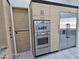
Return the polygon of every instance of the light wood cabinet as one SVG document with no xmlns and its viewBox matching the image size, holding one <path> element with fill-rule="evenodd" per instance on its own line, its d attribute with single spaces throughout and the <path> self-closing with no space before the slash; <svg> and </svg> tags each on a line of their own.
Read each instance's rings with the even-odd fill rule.
<svg viewBox="0 0 79 59">
<path fill-rule="evenodd" d="M 4 9 L 5 7 L 2 5 L 5 4 L 4 0 L 0 0 L 0 48 L 3 48 L 8 47 L 7 42 L 7 38 L 6 29 L 5 20 L 8 20 L 6 19 L 5 19 L 5 15 L 6 17 Z"/>
<path fill-rule="evenodd" d="M 28 9 L 16 8 L 14 8 L 13 11 L 14 20 L 15 32 L 16 45 L 17 51 L 18 53 L 26 51 L 29 51 L 30 49 L 30 42 L 29 29 L 29 24 L 28 13 Z"/>
<path fill-rule="evenodd" d="M 17 32 L 16 37 L 16 42 L 17 48 L 17 52 L 20 52 L 29 51 L 30 47 L 29 42 L 30 44 L 29 37 L 29 31 L 23 31 L 21 32 Z"/>
<path fill-rule="evenodd" d="M 49 5 L 43 4 L 41 4 L 37 3 L 39 4 L 35 3 L 32 5 L 32 15 L 34 16 L 38 15 L 36 16 L 49 16 L 50 12 L 50 10 L 49 7 L 50 9 Z"/>
<path fill-rule="evenodd" d="M 24 9 L 13 9 L 14 15 L 14 19 L 15 29 L 16 31 L 21 30 L 29 30 L 29 24 L 28 15 L 28 11 Z"/>
</svg>

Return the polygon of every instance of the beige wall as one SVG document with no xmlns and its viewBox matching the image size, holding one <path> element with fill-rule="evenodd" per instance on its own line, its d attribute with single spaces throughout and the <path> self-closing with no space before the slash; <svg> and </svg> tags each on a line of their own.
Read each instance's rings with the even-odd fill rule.
<svg viewBox="0 0 79 59">
<path fill-rule="evenodd" d="M 43 19 L 44 20 L 45 19 L 46 20 L 47 19 L 47 20 L 51 20 L 51 43 L 50 44 L 51 44 L 51 52 L 56 51 L 56 50 L 59 50 L 59 23 L 60 23 L 60 12 L 71 12 L 71 13 L 77 13 L 77 9 L 74 8 L 69 8 L 69 7 L 55 6 L 55 5 L 48 5 L 49 4 L 35 3 L 35 2 L 32 2 L 32 8 L 31 9 L 32 10 L 32 20 L 35 20 L 35 19 Z M 33 52 L 35 49 L 34 49 L 34 35 L 32 40 L 32 44 L 33 44 L 32 48 L 33 47 Z M 45 14 L 44 15 L 42 15 L 40 13 L 41 10 L 44 10 L 45 11 Z M 32 28 L 33 28 L 33 24 L 32 24 Z M 32 32 L 32 35 L 34 32 Z M 33 23 L 33 22 L 32 22 Z"/>
</svg>

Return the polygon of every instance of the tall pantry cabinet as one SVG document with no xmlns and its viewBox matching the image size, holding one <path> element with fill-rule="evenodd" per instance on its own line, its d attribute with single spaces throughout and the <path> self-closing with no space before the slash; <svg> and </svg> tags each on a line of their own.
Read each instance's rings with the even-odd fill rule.
<svg viewBox="0 0 79 59">
<path fill-rule="evenodd" d="M 12 30 L 11 19 L 10 8 L 10 4 L 8 0 L 0 0 L 0 49 L 3 49 L 3 51 L 2 51 L 4 54 L 3 57 L 0 58 L 3 58 L 5 54 L 5 58 L 3 59 L 13 59 L 13 56 L 12 55 L 14 54 L 13 50 L 14 52 L 13 45 L 13 41 L 12 37 L 13 39 L 12 34 Z M 4 52 L 4 51 L 5 51 L 6 52 Z"/>
</svg>

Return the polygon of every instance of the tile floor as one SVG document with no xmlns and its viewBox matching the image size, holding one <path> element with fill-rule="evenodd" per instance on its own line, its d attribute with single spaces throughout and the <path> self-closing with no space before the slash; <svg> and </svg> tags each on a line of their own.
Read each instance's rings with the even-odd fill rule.
<svg viewBox="0 0 79 59">
<path fill-rule="evenodd" d="M 29 51 L 27 52 L 26 52 L 19 54 L 18 55 L 16 59 L 35 59 L 32 54 L 33 53 Z"/>
<path fill-rule="evenodd" d="M 71 48 L 64 50 L 54 53 L 45 55 L 35 58 L 33 56 L 30 52 L 26 52 L 22 54 L 19 55 L 17 59 L 79 59 L 79 47 L 74 47 L 76 48 Z"/>
<path fill-rule="evenodd" d="M 77 47 L 73 48 L 71 48 L 61 51 L 54 53 L 42 56 L 35 58 L 38 59 L 79 59 L 79 48 Z"/>
</svg>

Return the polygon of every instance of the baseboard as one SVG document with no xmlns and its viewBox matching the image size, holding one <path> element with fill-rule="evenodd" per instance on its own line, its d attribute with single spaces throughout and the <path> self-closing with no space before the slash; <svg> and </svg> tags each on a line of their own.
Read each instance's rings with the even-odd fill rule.
<svg viewBox="0 0 79 59">
<path fill-rule="evenodd" d="M 68 48 L 67 48 L 59 50 L 58 50 L 51 52 L 43 54 L 36 56 L 34 57 L 38 57 L 50 54 L 59 52 L 60 51 L 64 50 L 75 47 L 77 46 L 73 46 Z"/>
<path fill-rule="evenodd" d="M 43 54 L 42 54 L 34 57 L 38 57 L 50 54 L 59 52 L 59 50 L 51 52 L 50 52 Z"/>
</svg>

